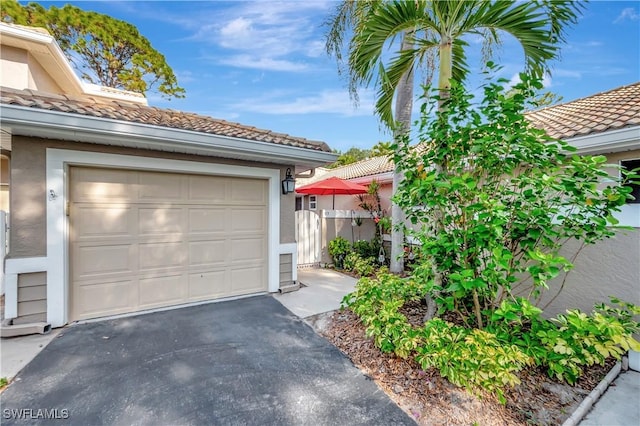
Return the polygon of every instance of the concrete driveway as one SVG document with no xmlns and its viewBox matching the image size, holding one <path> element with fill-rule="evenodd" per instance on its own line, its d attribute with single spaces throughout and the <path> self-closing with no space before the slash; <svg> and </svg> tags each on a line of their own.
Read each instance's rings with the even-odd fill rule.
<svg viewBox="0 0 640 426">
<path fill-rule="evenodd" d="M 15 420 L 15 416 L 27 417 L 25 423 L 34 424 L 34 418 L 52 416 L 64 419 L 44 423 L 89 425 L 110 424 L 145 424 L 162 425 L 203 424 L 280 425 L 415 424 L 375 384 L 354 367 L 348 359 L 269 295 L 99 322 L 76 325 L 66 329 L 17 375 L 16 379 L 2 394 L 2 424 L 23 423 Z"/>
</svg>

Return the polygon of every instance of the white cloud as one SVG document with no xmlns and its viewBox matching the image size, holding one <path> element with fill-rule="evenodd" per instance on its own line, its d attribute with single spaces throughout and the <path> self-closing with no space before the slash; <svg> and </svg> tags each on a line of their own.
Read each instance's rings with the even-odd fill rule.
<svg viewBox="0 0 640 426">
<path fill-rule="evenodd" d="M 301 72 L 308 69 L 308 65 L 283 59 L 277 59 L 265 57 L 254 57 L 250 55 L 237 55 L 226 57 L 217 61 L 222 64 L 240 68 L 246 68 L 270 71 Z"/>
<path fill-rule="evenodd" d="M 575 70 L 563 69 L 554 69 L 553 71 L 553 75 L 557 77 L 575 78 L 578 79 L 582 78 L 583 72 Z"/>
<path fill-rule="evenodd" d="M 323 50 L 322 33 L 318 25 L 318 15 L 324 16 L 333 3 L 327 2 L 288 2 L 259 1 L 239 3 L 221 13 L 207 18 L 214 23 L 201 26 L 194 35 L 193 39 L 217 45 L 230 55 L 219 63 L 236 67 L 280 71 L 303 71 L 309 68 L 300 61 L 300 57 L 315 58 L 321 56 Z"/>
<path fill-rule="evenodd" d="M 373 114 L 374 100 L 372 91 L 361 91 L 359 107 L 355 107 L 346 90 L 325 90 L 320 93 L 307 96 L 303 96 L 292 98 L 283 93 L 272 93 L 261 98 L 244 101 L 231 105 L 231 109 L 248 112 L 267 114 L 286 114 L 293 115 L 316 114 L 334 114 L 344 116 L 364 116 Z"/>
<path fill-rule="evenodd" d="M 197 79 L 193 72 L 192 72 L 188 70 L 176 70 L 175 74 L 178 80 L 178 83 L 181 84 L 193 82 L 197 81 Z"/>
<path fill-rule="evenodd" d="M 315 40 L 308 43 L 305 54 L 309 57 L 313 58 L 322 56 L 325 52 L 325 43 L 319 40 Z"/>
<path fill-rule="evenodd" d="M 239 17 L 229 22 L 220 29 L 220 33 L 225 37 L 245 37 L 247 33 L 251 32 L 251 21 L 242 17 Z"/>
<path fill-rule="evenodd" d="M 613 22 L 614 23 L 618 23 L 628 19 L 632 21 L 636 21 L 640 19 L 640 14 L 636 12 L 635 8 L 630 7 L 622 10 L 620 14 Z"/>
</svg>

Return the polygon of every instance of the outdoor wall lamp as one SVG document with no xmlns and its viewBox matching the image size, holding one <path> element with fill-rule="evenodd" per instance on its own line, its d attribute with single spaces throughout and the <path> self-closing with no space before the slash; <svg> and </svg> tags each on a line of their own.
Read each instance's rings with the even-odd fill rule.
<svg viewBox="0 0 640 426">
<path fill-rule="evenodd" d="M 295 180 L 293 177 L 291 172 L 291 168 L 287 168 L 286 173 L 285 179 L 282 182 L 282 191 L 284 195 L 291 193 L 295 191 Z"/>
</svg>

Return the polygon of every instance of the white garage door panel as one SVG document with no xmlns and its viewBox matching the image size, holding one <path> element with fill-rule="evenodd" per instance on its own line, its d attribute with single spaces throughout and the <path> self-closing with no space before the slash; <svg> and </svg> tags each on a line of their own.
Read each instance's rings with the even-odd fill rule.
<svg viewBox="0 0 640 426">
<path fill-rule="evenodd" d="M 237 208 L 232 210 L 231 215 L 231 229 L 235 232 L 245 232 L 250 234 L 254 234 L 262 229 L 263 225 L 264 209 L 255 208 L 249 209 L 243 209 Z"/>
<path fill-rule="evenodd" d="M 135 177 L 135 173 L 118 170 L 110 170 L 106 169 L 100 175 L 96 175 L 92 169 L 75 169 L 74 173 L 76 184 L 71 187 L 71 199 L 80 202 L 118 201 L 125 202 L 133 200 L 131 189 L 136 184 Z"/>
<path fill-rule="evenodd" d="M 132 263 L 134 254 L 132 250 L 131 244 L 110 245 L 88 246 L 77 244 L 77 255 L 83 259 L 82 263 L 77 265 L 74 269 L 74 279 L 89 279 L 96 276 L 100 278 L 107 274 L 116 274 L 123 273 L 130 275 L 135 271 L 135 267 Z"/>
<path fill-rule="evenodd" d="M 251 238 L 249 239 L 235 239 L 231 241 L 231 261 L 235 263 L 242 263 L 261 264 L 262 259 L 265 257 L 264 248 L 264 239 L 255 239 Z"/>
<path fill-rule="evenodd" d="M 233 291 L 241 294 L 246 292 L 246 293 L 258 291 L 258 287 L 256 284 L 260 278 L 260 277 L 265 275 L 265 267 L 255 267 L 253 268 L 247 268 L 235 269 L 231 271 L 231 283 Z"/>
<path fill-rule="evenodd" d="M 227 209 L 213 208 L 206 209 L 202 208 L 191 208 L 189 211 L 189 234 L 200 233 L 225 233 L 225 226 L 228 221 Z"/>
<path fill-rule="evenodd" d="M 189 282 L 189 294 L 188 296 L 190 301 L 197 301 L 214 299 L 231 293 L 231 285 L 227 271 L 223 270 L 216 271 L 190 274 L 188 278 Z M 211 283 L 215 283 L 215 285 L 211 285 Z"/>
<path fill-rule="evenodd" d="M 158 207 L 145 207 L 138 208 L 138 228 L 140 236 L 177 233 L 184 234 L 184 211 L 180 208 Z"/>
<path fill-rule="evenodd" d="M 227 187 L 226 182 L 221 179 L 213 180 L 208 176 L 189 176 L 188 181 L 188 191 L 189 199 L 195 201 L 205 201 L 209 203 L 223 203 L 228 202 L 226 191 Z"/>
<path fill-rule="evenodd" d="M 175 175 L 163 173 L 146 172 L 138 175 L 138 198 L 140 201 L 159 202 L 177 202 L 185 200 L 182 187 L 183 183 L 183 179 L 176 179 Z"/>
<path fill-rule="evenodd" d="M 70 171 L 71 205 L 70 218 L 72 286 L 71 297 L 71 319 L 76 320 L 223 297 L 267 291 L 267 180 L 135 171 L 72 167 Z"/>
<path fill-rule="evenodd" d="M 140 307 L 144 308 L 148 308 L 160 306 L 164 306 L 181 303 L 185 298 L 185 288 L 183 275 L 179 274 L 170 276 L 140 279 L 139 283 L 140 293 Z"/>
<path fill-rule="evenodd" d="M 80 239 L 87 238 L 89 239 L 96 236 L 105 237 L 109 236 L 118 237 L 127 237 L 131 236 L 132 227 L 131 218 L 131 211 L 126 205 L 78 204 L 76 209 L 74 209 L 74 223 L 76 228 L 76 232 Z"/>
<path fill-rule="evenodd" d="M 128 280 L 123 281 L 109 282 L 103 282 L 92 284 L 86 284 L 74 287 L 72 297 L 76 301 L 76 305 L 78 318 L 87 318 L 129 312 L 130 306 L 135 303 L 137 296 L 137 292 L 134 281 Z"/>
<path fill-rule="evenodd" d="M 205 267 L 223 267 L 228 262 L 227 257 L 227 253 L 225 250 L 226 244 L 226 240 L 210 240 L 206 241 L 197 241 L 189 243 L 189 266 L 194 267 L 198 266 Z"/>
</svg>

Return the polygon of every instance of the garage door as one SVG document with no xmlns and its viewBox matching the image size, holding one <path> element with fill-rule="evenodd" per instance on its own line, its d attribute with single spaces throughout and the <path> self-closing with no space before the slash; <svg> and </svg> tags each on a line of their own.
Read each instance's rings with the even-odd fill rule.
<svg viewBox="0 0 640 426">
<path fill-rule="evenodd" d="M 70 171 L 70 214 L 71 320 L 78 320 L 231 296 L 267 291 L 267 180 L 257 179 L 74 167 Z"/>
</svg>

